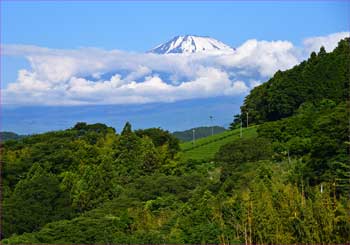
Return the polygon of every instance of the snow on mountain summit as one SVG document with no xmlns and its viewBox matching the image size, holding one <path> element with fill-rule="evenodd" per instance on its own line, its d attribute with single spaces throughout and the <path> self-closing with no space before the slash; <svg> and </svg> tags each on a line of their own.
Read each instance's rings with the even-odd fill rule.
<svg viewBox="0 0 350 245">
<path fill-rule="evenodd" d="M 207 37 L 198 36 L 190 35 L 186 35 L 184 36 L 177 36 L 165 43 L 161 44 L 154 48 L 149 51 L 151 53 L 163 54 L 178 53 L 212 53 L 231 52 L 235 50 L 227 45 L 213 38 Z"/>
</svg>

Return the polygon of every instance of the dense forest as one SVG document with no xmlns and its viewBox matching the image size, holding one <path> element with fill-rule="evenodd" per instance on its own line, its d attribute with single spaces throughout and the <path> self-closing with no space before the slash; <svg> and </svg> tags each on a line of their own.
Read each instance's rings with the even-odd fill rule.
<svg viewBox="0 0 350 245">
<path fill-rule="evenodd" d="M 341 41 L 333 52 L 327 53 L 322 47 L 318 54 L 312 53 L 309 59 L 289 70 L 276 73 L 270 80 L 256 88 L 246 97 L 241 113 L 249 112 L 251 122 L 257 129 L 257 136 L 238 138 L 222 146 L 213 158 L 200 161 L 184 158 L 177 138 L 165 130 L 158 128 L 133 131 L 130 124 L 126 123 L 122 132 L 118 133 L 112 128 L 102 124 L 78 123 L 70 129 L 31 136 L 2 143 L 2 223 L 1 236 L 3 244 L 28 243 L 86 243 L 190 244 L 218 243 L 222 244 L 245 243 L 293 244 L 298 243 L 350 243 L 350 189 L 349 128 L 349 77 L 350 57 L 349 38 Z M 240 114 L 231 125 L 233 129 L 240 121 Z"/>
</svg>

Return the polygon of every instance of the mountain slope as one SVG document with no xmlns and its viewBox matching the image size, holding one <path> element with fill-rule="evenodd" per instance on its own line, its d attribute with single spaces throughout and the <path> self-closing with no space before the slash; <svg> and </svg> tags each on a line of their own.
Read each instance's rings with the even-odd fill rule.
<svg viewBox="0 0 350 245">
<path fill-rule="evenodd" d="M 151 53 L 161 54 L 182 53 L 208 53 L 227 52 L 231 52 L 235 50 L 227 45 L 213 38 L 207 37 L 198 36 L 190 35 L 186 35 L 184 36 L 177 36 L 165 43 L 159 45 L 149 51 Z"/>
</svg>

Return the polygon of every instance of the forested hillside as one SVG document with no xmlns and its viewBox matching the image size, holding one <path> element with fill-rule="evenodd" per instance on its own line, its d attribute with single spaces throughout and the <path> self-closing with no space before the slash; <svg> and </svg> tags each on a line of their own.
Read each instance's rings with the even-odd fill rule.
<svg viewBox="0 0 350 245">
<path fill-rule="evenodd" d="M 333 52 L 327 53 L 323 47 L 320 50 L 317 55 L 314 51 L 308 60 L 303 62 L 291 69 L 283 72 L 279 71 L 267 82 L 253 89 L 246 98 L 241 108 L 242 114 L 249 113 L 249 120 L 253 123 L 262 123 L 268 121 L 272 121 L 291 116 L 304 102 L 320 103 L 323 99 L 328 99 L 338 103 L 347 100 L 349 95 L 349 87 L 350 70 L 349 72 L 350 56 L 349 39 L 339 41 L 338 47 Z M 245 114 L 241 117 L 245 120 Z"/>
<path fill-rule="evenodd" d="M 271 244 L 350 243 L 350 212 L 349 103 L 347 99 L 349 78 L 349 40 L 343 40 L 333 52 L 327 53 L 322 49 L 308 60 L 288 71 L 278 72 L 266 83 L 254 89 L 242 107 L 242 115 L 248 110 L 255 125 L 243 131 L 243 137 L 233 137 L 216 149 L 216 153 L 200 159 L 191 158 L 173 135 L 159 128 L 133 131 L 130 124 L 126 123 L 122 132 L 118 133 L 112 128 L 102 124 L 78 123 L 71 129 L 31 136 L 2 143 L 2 243 L 43 243 L 164 244 L 197 244 L 202 243 L 239 244 Z M 203 138 L 203 142 L 212 142 Z"/>
</svg>

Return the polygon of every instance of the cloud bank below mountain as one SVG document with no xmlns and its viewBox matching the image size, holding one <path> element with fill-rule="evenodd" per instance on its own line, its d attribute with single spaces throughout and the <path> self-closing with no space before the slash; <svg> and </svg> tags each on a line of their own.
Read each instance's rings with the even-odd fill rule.
<svg viewBox="0 0 350 245">
<path fill-rule="evenodd" d="M 137 53 L 114 50 L 109 51 L 92 48 L 84 48 L 73 50 L 52 49 L 26 45 L 6 45 L 2 47 L 2 55 L 13 56 L 24 56 L 29 62 L 31 68 L 19 70 L 17 80 L 9 83 L 7 87 L 2 90 L 3 104 L 27 105 L 86 105 L 109 104 L 139 104 L 155 102 L 170 102 L 189 99 L 214 97 L 219 96 L 241 96 L 248 93 L 250 89 L 271 77 L 278 70 L 286 70 L 306 59 L 312 51 L 318 51 L 323 44 L 327 51 L 332 51 L 340 39 L 349 36 L 349 32 L 343 32 L 321 37 L 313 37 L 305 39 L 302 46 L 298 47 L 288 41 L 260 41 L 253 39 L 246 41 L 233 52 L 218 54 L 195 53 L 191 54 L 169 54 L 165 55 L 148 53 Z"/>
</svg>

